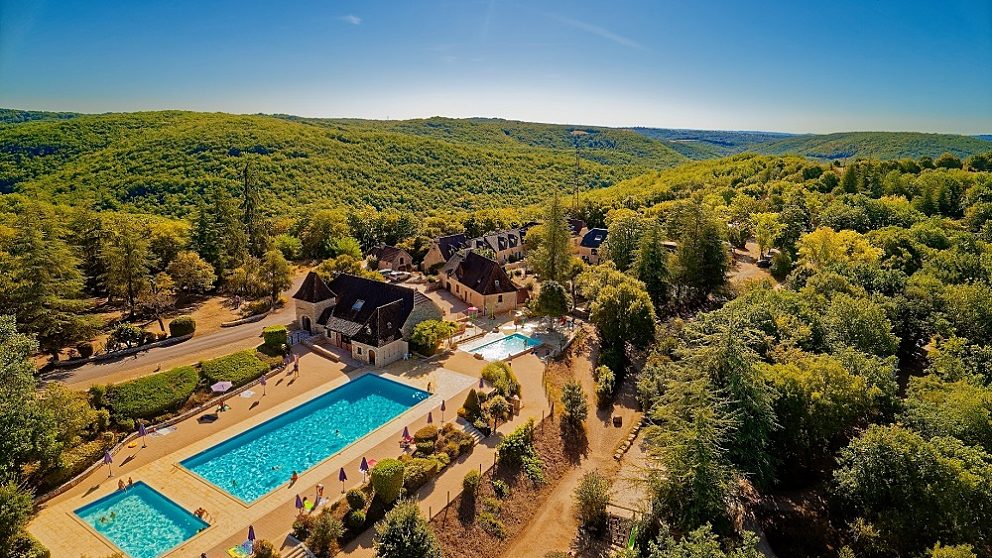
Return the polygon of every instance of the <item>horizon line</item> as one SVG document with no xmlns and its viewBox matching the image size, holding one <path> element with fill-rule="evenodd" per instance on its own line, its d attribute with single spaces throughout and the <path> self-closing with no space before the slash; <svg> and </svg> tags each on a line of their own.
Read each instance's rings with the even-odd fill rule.
<svg viewBox="0 0 992 558">
<path fill-rule="evenodd" d="M 279 112 L 236 112 L 220 110 L 210 110 L 183 108 L 144 108 L 136 110 L 127 110 L 95 112 L 87 112 L 72 110 L 4 107 L 0 105 L 0 110 L 51 113 L 67 113 L 88 116 L 97 116 L 117 114 L 164 112 L 180 112 L 224 114 L 236 116 L 254 116 L 287 117 L 328 120 L 358 120 L 388 122 L 396 122 L 442 118 L 454 120 L 500 120 L 533 124 L 627 130 L 648 129 L 677 131 L 722 132 L 765 134 L 778 134 L 792 136 L 821 136 L 846 133 L 912 133 L 938 135 L 948 135 L 978 138 L 992 135 L 992 131 L 976 133 L 946 132 L 902 129 L 898 130 L 868 129 L 859 129 L 837 130 L 829 132 L 798 132 L 777 130 L 715 128 L 691 128 L 641 124 L 625 125 L 609 125 L 586 123 L 537 121 L 500 116 L 448 116 L 440 114 L 402 118 L 380 118 L 361 116 L 316 116 Z"/>
</svg>

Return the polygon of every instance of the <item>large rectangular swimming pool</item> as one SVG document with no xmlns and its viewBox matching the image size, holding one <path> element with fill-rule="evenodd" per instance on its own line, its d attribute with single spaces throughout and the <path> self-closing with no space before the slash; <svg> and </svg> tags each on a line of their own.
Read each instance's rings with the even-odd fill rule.
<svg viewBox="0 0 992 558">
<path fill-rule="evenodd" d="M 429 393 L 371 374 L 367 374 L 335 389 L 183 461 L 183 466 L 244 502 L 251 503 L 289 481 L 293 471 L 302 472 L 319 463 L 429 397 Z"/>
<path fill-rule="evenodd" d="M 76 515 L 132 558 L 157 558 L 176 547 L 207 527 L 207 523 L 196 517 L 142 482 L 137 482 L 125 491 L 117 491 L 75 511 Z"/>
</svg>

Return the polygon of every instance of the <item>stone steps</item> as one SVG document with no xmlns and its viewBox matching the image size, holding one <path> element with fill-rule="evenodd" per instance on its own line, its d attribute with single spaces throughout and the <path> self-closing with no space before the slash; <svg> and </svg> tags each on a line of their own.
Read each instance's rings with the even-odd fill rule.
<svg viewBox="0 0 992 558">
<path fill-rule="evenodd" d="M 462 417 L 458 417 L 455 422 L 460 428 L 471 436 L 475 440 L 477 444 L 481 442 L 485 437 L 483 434 L 470 423 Z"/>
</svg>

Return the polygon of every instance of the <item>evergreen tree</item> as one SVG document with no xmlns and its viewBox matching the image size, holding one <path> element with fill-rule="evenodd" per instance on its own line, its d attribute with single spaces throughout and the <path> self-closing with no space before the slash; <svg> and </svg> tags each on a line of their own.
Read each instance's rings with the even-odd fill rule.
<svg viewBox="0 0 992 558">
<path fill-rule="evenodd" d="M 800 238 L 811 229 L 811 222 L 810 213 L 803 192 L 797 190 L 787 200 L 780 215 L 780 219 L 783 228 L 779 236 L 779 246 L 795 261 L 797 254 L 797 245 Z"/>
<path fill-rule="evenodd" d="M 254 256 L 259 257 L 266 251 L 267 239 L 264 220 L 260 212 L 261 201 L 256 177 L 250 162 L 246 162 L 242 172 L 242 183 L 241 218 L 245 233 L 245 237 L 249 253 Z"/>
<path fill-rule="evenodd" d="M 661 226 L 656 222 L 647 226 L 641 238 L 633 267 L 634 274 L 643 282 L 655 308 L 658 313 L 668 305 L 671 289 L 669 267 L 669 252 L 663 244 L 663 234 Z"/>
<path fill-rule="evenodd" d="M 567 291 L 561 284 L 555 281 L 546 281 L 541 283 L 540 292 L 532 304 L 532 310 L 535 316 L 544 316 L 549 318 L 552 331 L 554 328 L 554 319 L 562 316 L 567 313 L 571 302 Z"/>
<path fill-rule="evenodd" d="M 634 263 L 639 242 L 642 227 L 640 215 L 635 211 L 625 208 L 611 210 L 607 215 L 606 220 L 608 233 L 603 252 L 606 257 L 613 262 L 620 271 L 628 271 Z"/>
<path fill-rule="evenodd" d="M 682 530 L 691 530 L 710 522 L 722 529 L 728 525 L 728 509 L 736 494 L 736 475 L 728 459 L 725 445 L 734 424 L 724 417 L 723 403 L 715 394 L 718 390 L 706 379 L 690 371 L 671 381 L 651 411 L 652 426 L 645 431 L 645 439 L 649 457 L 657 463 L 656 472 L 649 477 L 654 490 L 655 508 L 662 510 L 673 524 Z"/>
<path fill-rule="evenodd" d="M 57 217 L 39 204 L 30 203 L 23 205 L 21 215 L 17 218 L 7 254 L 0 251 L 0 308 L 15 315 L 21 329 L 36 336 L 42 349 L 56 355 L 61 348 L 92 337 L 96 330 L 94 319 L 80 314 L 88 305 L 82 297 L 83 277 L 79 270 L 79 261 L 62 235 Z"/>
<path fill-rule="evenodd" d="M 678 219 L 679 243 L 674 265 L 676 281 L 680 291 L 680 298 L 686 296 L 692 299 L 703 299 L 719 287 L 725 285 L 728 268 L 728 258 L 723 242 L 723 234 L 719 223 L 712 214 L 701 202 L 696 201 L 688 204 Z"/>
<path fill-rule="evenodd" d="M 544 213 L 543 236 L 539 247 L 527 257 L 532 268 L 541 276 L 542 280 L 551 280 L 563 283 L 569 279 L 569 274 L 573 257 L 571 253 L 570 234 L 566 213 L 557 191 L 550 200 Z"/>
<path fill-rule="evenodd" d="M 197 252 L 212 266 L 217 277 L 226 277 L 227 272 L 239 266 L 247 256 L 247 238 L 239 217 L 236 202 L 229 192 L 223 187 L 213 187 L 200 201 L 197 208 L 193 234 L 193 242 Z"/>
<path fill-rule="evenodd" d="M 773 475 L 773 464 L 768 450 L 771 433 L 778 428 L 774 408 L 775 392 L 764 380 L 756 366 L 759 360 L 757 353 L 749 347 L 758 344 L 760 340 L 758 336 L 739 327 L 732 314 L 727 323 L 719 326 L 718 331 L 698 340 L 702 350 L 695 353 L 693 364 L 708 374 L 712 383 L 722 389 L 728 400 L 725 408 L 736 423 L 736 428 L 728 446 L 730 459 L 763 484 L 770 483 Z"/>
<path fill-rule="evenodd" d="M 139 299 L 148 288 L 149 274 L 153 264 L 147 228 L 129 216 L 118 216 L 107 221 L 101 250 L 101 257 L 106 268 L 106 283 L 110 294 L 123 300 L 133 317 Z"/>
<path fill-rule="evenodd" d="M 281 292 L 289 288 L 292 284 L 292 272 L 289 264 L 283 256 L 278 250 L 273 249 L 267 252 L 264 256 L 261 267 L 261 281 L 265 290 L 269 295 L 273 306 L 276 302 Z"/>
</svg>

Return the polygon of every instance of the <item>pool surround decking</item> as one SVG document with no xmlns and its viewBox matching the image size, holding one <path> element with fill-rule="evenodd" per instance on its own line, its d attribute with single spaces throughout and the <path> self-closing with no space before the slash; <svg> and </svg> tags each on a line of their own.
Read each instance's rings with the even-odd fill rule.
<svg viewBox="0 0 992 558">
<path fill-rule="evenodd" d="M 230 538 L 279 507 L 292 505 L 299 488 L 337 477 L 338 469 L 367 455 L 382 455 L 384 449 L 392 446 L 404 425 L 420 420 L 441 401 L 461 393 L 476 381 L 472 377 L 440 368 L 419 375 L 416 379 L 390 374 L 388 370 L 361 370 L 348 373 L 341 366 L 309 352 L 301 358 L 301 377 L 291 379 L 292 373 L 281 373 L 269 383 L 266 398 L 257 393 L 252 399 L 234 398 L 229 401 L 234 409 L 221 415 L 218 425 L 200 424 L 195 417 L 178 424 L 176 432 L 164 437 L 149 439 L 149 451 L 139 447 L 121 452 L 113 468 L 114 478 L 108 478 L 104 469 L 99 469 L 77 486 L 46 503 L 29 526 L 29 531 L 41 540 L 52 552 L 53 557 L 100 556 L 118 551 L 86 525 L 72 518 L 74 510 L 117 490 L 116 481 L 126 476 L 145 483 L 186 510 L 205 508 L 213 519 L 209 527 L 165 555 L 169 557 L 196 555 Z M 363 374 L 385 375 L 391 379 L 422 390 L 429 374 L 435 387 L 431 396 L 302 473 L 296 486 L 277 489 L 248 505 L 180 466 L 180 462 L 330 391 Z M 226 425 L 225 417 L 244 417 L 240 421 Z M 294 389 L 294 383 L 305 377 L 308 381 L 299 389 Z M 158 442 L 171 448 L 166 452 L 156 452 Z M 141 455 L 142 451 L 159 455 Z"/>
</svg>

